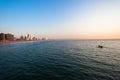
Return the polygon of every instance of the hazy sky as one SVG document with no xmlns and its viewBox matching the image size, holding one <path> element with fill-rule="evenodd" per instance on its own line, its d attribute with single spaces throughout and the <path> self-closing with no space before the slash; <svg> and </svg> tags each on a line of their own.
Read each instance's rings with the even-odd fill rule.
<svg viewBox="0 0 120 80">
<path fill-rule="evenodd" d="M 103 38 L 120 38 L 120 0 L 0 0 L 0 32 L 8 33 L 12 33 L 16 35 L 15 36 L 25 35 L 29 33 L 33 35 L 40 36 L 47 36 L 50 38 L 65 39 L 63 38 L 69 39 L 67 38 L 76 39 L 84 39 Z"/>
</svg>

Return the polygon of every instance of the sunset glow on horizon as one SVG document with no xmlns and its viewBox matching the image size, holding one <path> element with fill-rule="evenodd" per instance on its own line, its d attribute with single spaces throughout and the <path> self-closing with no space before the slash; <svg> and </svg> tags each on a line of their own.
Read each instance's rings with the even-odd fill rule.
<svg viewBox="0 0 120 80">
<path fill-rule="evenodd" d="M 14 35 L 20 37 L 18 36 L 29 34 L 27 33 L 32 34 L 38 36 L 46 36 L 50 38 L 51 39 L 120 39 L 120 1 L 118 0 L 0 0 L 0 32 L 11 33 L 16 34 Z"/>
</svg>

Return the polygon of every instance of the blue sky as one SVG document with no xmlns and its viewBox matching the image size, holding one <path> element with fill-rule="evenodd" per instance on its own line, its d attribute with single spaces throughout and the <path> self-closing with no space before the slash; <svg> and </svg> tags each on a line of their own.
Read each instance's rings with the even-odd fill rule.
<svg viewBox="0 0 120 80">
<path fill-rule="evenodd" d="M 11 33 L 15 34 L 15 36 L 25 35 L 29 33 L 32 35 L 41 36 L 47 36 L 50 38 L 62 39 L 63 38 L 109 38 L 120 38 L 120 22 L 119 24 L 120 16 L 120 5 L 119 7 L 120 1 L 118 0 L 0 0 L 0 32 Z M 108 29 L 109 27 L 109 31 Z"/>
</svg>

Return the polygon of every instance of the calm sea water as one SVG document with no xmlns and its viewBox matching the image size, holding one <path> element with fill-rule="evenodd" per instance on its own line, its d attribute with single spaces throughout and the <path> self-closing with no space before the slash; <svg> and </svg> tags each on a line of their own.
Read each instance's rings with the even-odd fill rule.
<svg viewBox="0 0 120 80">
<path fill-rule="evenodd" d="M 120 80 L 120 40 L 56 40 L 46 41 L 26 42 L 18 42 L 14 43 L 0 44 L 0 80 Z M 103 49 L 97 48 L 97 45 L 103 45 L 104 47 Z"/>
</svg>

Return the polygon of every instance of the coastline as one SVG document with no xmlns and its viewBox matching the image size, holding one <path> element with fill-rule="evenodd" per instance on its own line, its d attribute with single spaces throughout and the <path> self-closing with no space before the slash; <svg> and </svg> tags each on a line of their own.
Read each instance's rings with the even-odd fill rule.
<svg viewBox="0 0 120 80">
<path fill-rule="evenodd" d="M 20 40 L 12 41 L 6 40 L 2 40 L 1 39 L 0 44 L 11 43 L 20 42 L 24 42 L 37 41 L 41 41 L 39 40 L 27 40 L 29 41 L 24 40 Z"/>
</svg>

